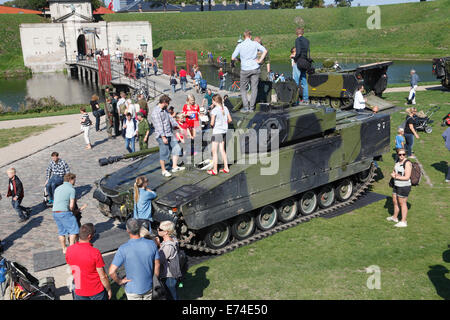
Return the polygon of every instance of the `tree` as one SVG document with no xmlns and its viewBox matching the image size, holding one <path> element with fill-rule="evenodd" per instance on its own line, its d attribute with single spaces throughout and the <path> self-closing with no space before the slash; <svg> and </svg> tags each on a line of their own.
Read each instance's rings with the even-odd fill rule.
<svg viewBox="0 0 450 320">
<path fill-rule="evenodd" d="M 17 8 L 29 9 L 34 10 L 41 10 L 45 7 L 47 6 L 47 0 L 12 0 L 14 1 L 9 1 L 4 3 L 3 5 L 12 7 L 13 5 Z"/>
<path fill-rule="evenodd" d="M 286 8 L 295 9 L 297 5 L 298 5 L 302 2 L 298 0 L 272 0 L 270 4 L 270 7 L 273 9 L 284 9 Z"/>
<path fill-rule="evenodd" d="M 92 11 L 93 11 L 99 8 L 100 7 L 105 7 L 105 5 L 102 0 L 92 0 L 91 3 L 92 7 Z"/>
<path fill-rule="evenodd" d="M 335 0 L 335 3 L 337 7 L 351 7 L 351 5 L 353 1 L 354 0 Z"/>
<path fill-rule="evenodd" d="M 321 8 L 325 7 L 324 0 L 300 0 L 299 3 L 301 5 L 305 8 Z"/>
</svg>

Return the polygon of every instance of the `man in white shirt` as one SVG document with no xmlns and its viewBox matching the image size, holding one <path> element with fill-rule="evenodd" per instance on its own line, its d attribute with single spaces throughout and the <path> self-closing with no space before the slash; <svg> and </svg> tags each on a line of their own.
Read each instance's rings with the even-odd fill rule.
<svg viewBox="0 0 450 320">
<path fill-rule="evenodd" d="M 259 79 L 260 73 L 261 73 L 260 66 L 267 54 L 267 50 L 259 43 L 251 39 L 251 31 L 248 30 L 244 32 L 245 40 L 237 45 L 232 55 L 232 59 L 234 62 L 239 54 L 241 62 L 240 81 L 240 91 L 244 109 L 243 107 L 240 112 L 252 112 L 254 111 L 257 95 Z M 247 85 L 251 82 L 251 98 L 249 103 L 247 96 Z M 262 53 L 258 59 L 258 52 Z"/>
<path fill-rule="evenodd" d="M 358 85 L 358 89 L 355 94 L 354 98 L 354 102 L 353 107 L 357 112 L 361 112 L 365 109 L 367 100 L 363 95 L 362 92 L 364 91 L 364 87 L 361 83 L 361 85 Z"/>
<path fill-rule="evenodd" d="M 133 153 L 135 152 L 135 136 L 137 135 L 138 131 L 138 125 L 137 121 L 133 118 L 132 119 L 131 113 L 127 113 L 126 118 L 123 125 L 123 130 L 125 130 L 125 145 L 128 152 Z M 131 143 L 131 147 L 130 149 L 130 145 Z"/>
</svg>

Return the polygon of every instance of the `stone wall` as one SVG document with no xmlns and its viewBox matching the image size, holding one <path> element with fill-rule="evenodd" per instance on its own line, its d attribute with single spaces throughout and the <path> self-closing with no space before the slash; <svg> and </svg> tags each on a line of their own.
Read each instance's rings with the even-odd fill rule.
<svg viewBox="0 0 450 320">
<path fill-rule="evenodd" d="M 49 72 L 62 71 L 66 66 L 64 62 L 76 60 L 77 50 L 77 40 L 80 35 L 84 33 L 88 49 L 108 49 L 110 54 L 113 54 L 117 47 L 121 52 L 131 52 L 138 55 L 141 51 L 140 45 L 143 39 L 148 44 L 147 49 L 147 56 L 152 57 L 153 48 L 152 45 L 152 32 L 150 23 L 146 21 L 128 22 L 113 22 L 83 23 L 73 21 L 69 21 L 65 23 L 20 24 L 20 31 L 22 50 L 24 61 L 24 65 L 30 68 L 34 72 Z M 87 30 L 96 31 L 97 36 Z"/>
</svg>

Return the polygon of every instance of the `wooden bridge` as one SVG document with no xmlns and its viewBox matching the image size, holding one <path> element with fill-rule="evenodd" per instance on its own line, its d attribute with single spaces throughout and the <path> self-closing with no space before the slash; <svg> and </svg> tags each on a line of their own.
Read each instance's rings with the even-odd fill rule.
<svg viewBox="0 0 450 320">
<path fill-rule="evenodd" d="M 125 76 L 124 68 L 124 64 L 111 60 L 111 84 L 116 87 L 124 86 L 135 91 L 143 90 L 147 94 L 148 98 L 154 98 L 162 94 L 164 90 L 164 86 L 160 82 L 162 81 L 156 81 L 152 80 L 150 75 L 146 75 L 138 79 L 132 78 Z M 83 79 L 97 85 L 100 83 L 98 62 L 95 60 L 80 60 L 76 61 L 66 61 L 66 65 L 70 68 L 72 75 L 77 76 L 80 80 Z"/>
</svg>

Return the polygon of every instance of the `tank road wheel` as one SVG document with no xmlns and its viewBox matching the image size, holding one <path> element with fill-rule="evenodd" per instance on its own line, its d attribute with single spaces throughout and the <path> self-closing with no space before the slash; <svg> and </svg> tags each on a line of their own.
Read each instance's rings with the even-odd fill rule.
<svg viewBox="0 0 450 320">
<path fill-rule="evenodd" d="M 340 201 L 342 202 L 348 200 L 351 196 L 353 192 L 353 182 L 349 179 L 345 179 L 338 183 L 338 184 L 336 188 L 336 198 Z"/>
<path fill-rule="evenodd" d="M 318 194 L 318 205 L 323 209 L 330 208 L 328 207 L 332 206 L 335 200 L 335 190 L 333 186 L 329 185 L 322 187 Z"/>
<path fill-rule="evenodd" d="M 300 213 L 303 215 L 307 215 L 312 214 L 315 210 L 317 206 L 318 201 L 316 193 L 313 191 L 309 191 L 304 193 L 300 196 L 299 202 L 298 200 Z"/>
<path fill-rule="evenodd" d="M 297 201 L 293 198 L 290 198 L 283 200 L 278 208 L 278 219 L 284 223 L 289 222 L 293 220 L 297 214 L 298 210 L 298 205 Z"/>
<path fill-rule="evenodd" d="M 229 225 L 223 222 L 221 222 L 210 227 L 207 231 L 204 239 L 208 247 L 212 249 L 219 249 L 224 247 L 228 244 L 230 237 L 230 229 Z"/>
<path fill-rule="evenodd" d="M 236 217 L 232 224 L 231 228 L 232 236 L 238 240 L 243 240 L 247 238 L 251 235 L 252 235 L 255 229 L 255 221 L 254 217 L 248 214 L 243 214 L 237 217 Z"/>
<path fill-rule="evenodd" d="M 369 180 L 371 169 L 371 167 L 368 167 L 370 168 L 366 170 L 359 173 L 358 174 L 357 176 L 359 181 L 363 183 L 367 182 L 368 178 Z"/>
<path fill-rule="evenodd" d="M 341 108 L 341 102 L 339 98 L 329 98 L 330 102 L 330 106 L 335 109 L 337 110 Z"/>
<path fill-rule="evenodd" d="M 256 224 L 259 229 L 263 231 L 269 230 L 270 229 L 276 224 L 277 220 L 277 211 L 275 207 L 271 205 L 267 205 L 262 208 L 256 216 Z"/>
</svg>

